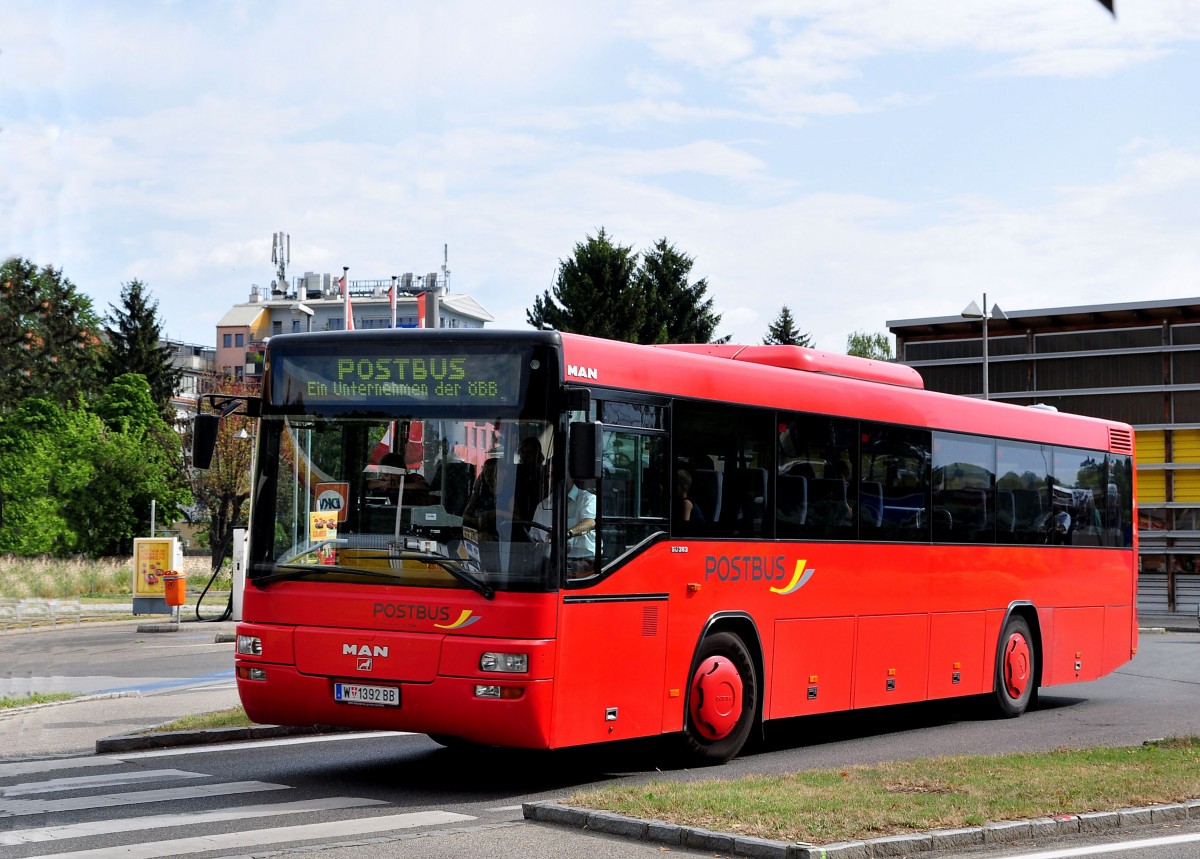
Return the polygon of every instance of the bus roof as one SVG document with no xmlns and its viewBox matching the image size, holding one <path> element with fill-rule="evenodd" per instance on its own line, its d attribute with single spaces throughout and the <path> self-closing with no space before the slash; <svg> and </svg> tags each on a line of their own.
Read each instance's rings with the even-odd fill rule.
<svg viewBox="0 0 1200 859">
<path fill-rule="evenodd" d="M 566 380 L 619 389 L 849 417 L 1133 454 L 1133 433 L 1128 424 L 925 390 L 913 368 L 794 347 L 742 346 L 731 344 L 686 344 L 651 347 L 562 333 Z"/>
</svg>

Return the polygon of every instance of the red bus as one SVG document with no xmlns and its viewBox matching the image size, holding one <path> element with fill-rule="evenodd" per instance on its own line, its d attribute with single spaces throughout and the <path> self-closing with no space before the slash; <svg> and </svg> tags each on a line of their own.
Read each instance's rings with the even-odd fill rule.
<svg viewBox="0 0 1200 859">
<path fill-rule="evenodd" d="M 1098 678 L 1130 660 L 1137 648 L 1133 432 L 1119 423 L 926 391 L 911 368 L 786 346 L 640 346 L 547 331 L 386 330 L 282 335 L 268 343 L 257 435 L 243 617 L 237 631 L 236 680 L 246 712 L 255 722 L 424 732 L 439 741 L 547 749 L 639 737 L 677 735 L 694 761 L 727 761 L 766 720 L 962 696 L 990 696 L 1000 716 L 1017 716 L 1034 703 L 1039 687 Z M 215 415 L 198 420 L 196 437 L 211 436 Z"/>
</svg>

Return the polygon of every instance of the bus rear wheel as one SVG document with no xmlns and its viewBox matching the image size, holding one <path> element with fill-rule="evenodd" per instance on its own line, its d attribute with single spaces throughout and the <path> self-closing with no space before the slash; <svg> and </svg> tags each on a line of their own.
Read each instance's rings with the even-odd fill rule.
<svg viewBox="0 0 1200 859">
<path fill-rule="evenodd" d="M 1028 622 L 1022 617 L 1014 615 L 1007 621 L 1000 639 L 996 663 L 994 699 L 999 715 L 1004 718 L 1013 718 L 1022 714 L 1035 698 L 1037 683 L 1037 653 Z"/>
<path fill-rule="evenodd" d="M 689 683 L 684 741 L 684 753 L 691 762 L 702 764 L 724 763 L 734 757 L 744 745 L 752 729 L 758 705 L 758 681 L 752 659 L 742 639 L 729 632 L 720 632 L 705 638 L 701 643 L 696 666 Z"/>
</svg>

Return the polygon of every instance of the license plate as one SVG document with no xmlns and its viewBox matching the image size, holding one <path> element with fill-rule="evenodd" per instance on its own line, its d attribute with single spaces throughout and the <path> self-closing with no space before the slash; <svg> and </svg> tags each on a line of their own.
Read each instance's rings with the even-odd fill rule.
<svg viewBox="0 0 1200 859">
<path fill-rule="evenodd" d="M 345 703 L 382 706 L 399 706 L 400 701 L 399 687 L 334 683 L 334 697 L 336 701 Z"/>
</svg>

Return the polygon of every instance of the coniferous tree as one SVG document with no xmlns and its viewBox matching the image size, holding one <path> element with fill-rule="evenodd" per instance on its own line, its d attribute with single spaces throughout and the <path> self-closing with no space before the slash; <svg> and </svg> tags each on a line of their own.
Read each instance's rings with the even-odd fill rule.
<svg viewBox="0 0 1200 859">
<path fill-rule="evenodd" d="M 644 312 L 644 304 L 640 290 L 635 281 L 636 255 L 631 247 L 614 244 L 602 226 L 595 235 L 576 245 L 573 256 L 560 263 L 555 286 L 536 299 L 526 315 L 529 323 L 538 329 L 548 325 L 557 330 L 626 341 L 636 341 L 638 326 Z"/>
<path fill-rule="evenodd" d="M 576 246 L 572 257 L 560 263 L 555 286 L 536 299 L 526 315 L 530 325 L 630 342 L 649 343 L 673 342 L 694 343 L 713 343 L 713 334 L 721 316 L 712 312 L 712 298 L 706 299 L 707 280 L 687 283 L 693 259 L 677 250 L 664 238 L 639 257 L 632 247 L 615 244 L 603 228 Z"/>
<path fill-rule="evenodd" d="M 775 320 L 769 325 L 767 334 L 763 341 L 765 345 L 793 345 L 805 347 L 812 347 L 812 339 L 810 335 L 799 331 L 788 306 L 784 305 Z"/>
<path fill-rule="evenodd" d="M 137 373 L 144 376 L 150 388 L 151 397 L 165 417 L 173 417 L 171 399 L 176 393 L 183 374 L 183 370 L 172 365 L 170 347 L 161 345 L 161 326 L 157 316 L 158 302 L 152 300 L 144 284 L 137 278 L 122 287 L 120 307 L 110 305 L 107 333 L 109 344 L 105 366 L 107 377 L 111 380 L 125 373 Z"/>
<path fill-rule="evenodd" d="M 708 286 L 705 278 L 689 285 L 688 280 L 694 261 L 692 257 L 679 251 L 664 237 L 642 254 L 637 274 L 637 282 L 644 296 L 646 311 L 638 339 L 639 343 L 699 343 L 724 342 L 728 337 L 714 341 L 713 336 L 722 316 L 713 312 L 713 298 L 704 299 Z"/>
<path fill-rule="evenodd" d="M 102 351 L 98 335 L 100 322 L 88 297 L 78 292 L 60 270 L 45 265 L 40 269 L 29 260 L 14 257 L 6 260 L 0 268 L 0 412 L 9 411 L 30 396 L 44 397 L 65 406 L 82 397 L 91 397 L 97 392 L 99 383 L 98 367 Z"/>
</svg>

